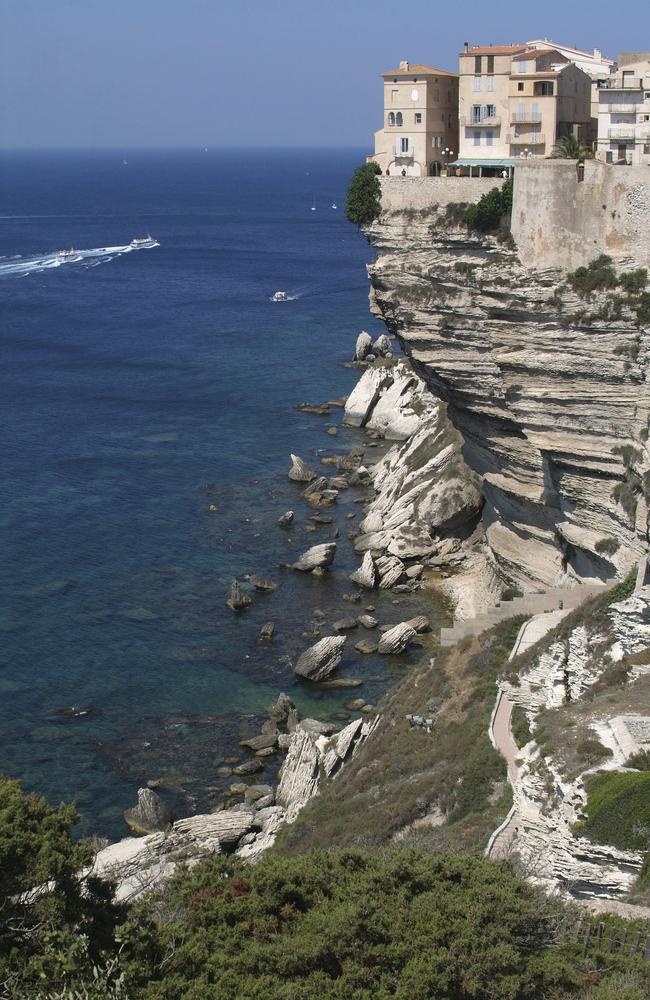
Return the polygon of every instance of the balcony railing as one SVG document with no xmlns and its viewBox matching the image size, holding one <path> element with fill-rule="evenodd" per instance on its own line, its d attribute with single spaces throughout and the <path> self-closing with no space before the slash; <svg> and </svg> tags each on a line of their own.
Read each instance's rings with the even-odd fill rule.
<svg viewBox="0 0 650 1000">
<path fill-rule="evenodd" d="M 413 151 L 414 150 L 410 149 L 406 151 L 402 150 L 400 143 L 396 143 L 394 147 L 394 155 L 396 159 L 407 160 L 413 160 Z"/>
<path fill-rule="evenodd" d="M 620 126 L 608 129 L 608 138 L 611 140 L 616 140 L 620 141 L 627 140 L 634 141 L 636 137 L 636 131 L 633 125 L 627 126 Z"/>
<path fill-rule="evenodd" d="M 642 109 L 642 103 L 630 99 L 629 103 L 623 103 L 607 104 L 603 103 L 602 107 L 602 111 L 606 113 L 623 114 L 635 114 L 637 109 Z"/>
<path fill-rule="evenodd" d="M 640 90 L 644 88 L 644 83 L 643 78 L 637 77 L 632 77 L 626 78 L 619 77 L 607 79 L 602 82 L 599 89 L 620 91 L 627 90 Z"/>
<path fill-rule="evenodd" d="M 533 146 L 544 145 L 546 141 L 545 135 L 540 133 L 530 133 L 517 135 L 513 134 L 508 134 L 507 138 L 507 142 L 512 145 Z"/>
<path fill-rule="evenodd" d="M 512 112 L 510 120 L 512 124 L 522 123 L 531 124 L 541 124 L 542 118 L 541 114 L 537 112 L 528 111 L 524 112 Z"/>
<path fill-rule="evenodd" d="M 473 116 L 467 116 L 461 119 L 463 126 L 468 127 L 482 127 L 499 126 L 501 123 L 501 117 L 494 115 L 496 116 L 486 116 L 478 118 L 474 118 Z"/>
</svg>

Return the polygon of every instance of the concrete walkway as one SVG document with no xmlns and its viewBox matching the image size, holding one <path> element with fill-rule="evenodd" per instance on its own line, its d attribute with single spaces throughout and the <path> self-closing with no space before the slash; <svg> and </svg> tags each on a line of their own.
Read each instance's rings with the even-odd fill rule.
<svg viewBox="0 0 650 1000">
<path fill-rule="evenodd" d="M 520 615 L 539 616 L 557 609 L 572 610 L 582 604 L 586 599 L 602 592 L 606 585 L 598 583 L 578 585 L 572 588 L 554 588 L 542 593 L 531 594 L 505 602 L 474 618 L 458 622 L 451 627 L 441 629 L 440 642 L 442 646 L 450 646 L 468 636 L 477 635 L 504 620 Z"/>
</svg>

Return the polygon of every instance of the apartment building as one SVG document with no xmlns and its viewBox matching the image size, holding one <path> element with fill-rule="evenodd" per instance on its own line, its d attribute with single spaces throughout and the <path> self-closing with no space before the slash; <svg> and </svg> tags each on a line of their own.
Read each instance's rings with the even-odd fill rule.
<svg viewBox="0 0 650 1000">
<path fill-rule="evenodd" d="M 555 49 L 530 48 L 526 45 L 482 46 L 471 47 L 467 44 L 459 56 L 459 155 L 454 167 L 481 174 L 509 173 L 521 157 L 549 157 L 560 137 L 576 134 L 583 141 L 588 141 L 591 121 L 591 79 L 585 72 Z"/>
<path fill-rule="evenodd" d="M 445 168 L 447 163 L 458 156 L 458 74 L 440 69 L 402 61 L 398 68 L 382 74 L 384 85 L 384 124 L 374 135 L 375 151 L 367 160 L 377 162 L 385 174 L 409 176 L 439 175 Z"/>
<path fill-rule="evenodd" d="M 527 48 L 548 49 L 553 49 L 588 75 L 592 80 L 591 95 L 591 114 L 594 130 L 593 141 L 597 134 L 599 99 L 599 90 L 616 70 L 617 65 L 615 60 L 605 57 L 600 49 L 596 48 L 592 52 L 581 50 L 545 39 L 535 39 L 526 43 Z"/>
<path fill-rule="evenodd" d="M 618 71 L 601 86 L 599 94 L 597 153 L 598 158 L 610 163 L 627 163 L 635 165 L 650 165 L 650 52 L 629 52 L 620 54 Z"/>
</svg>

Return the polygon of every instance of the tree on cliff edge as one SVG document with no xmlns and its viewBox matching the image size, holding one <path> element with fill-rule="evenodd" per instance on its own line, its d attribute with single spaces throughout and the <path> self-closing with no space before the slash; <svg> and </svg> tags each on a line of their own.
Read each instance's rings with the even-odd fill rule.
<svg viewBox="0 0 650 1000">
<path fill-rule="evenodd" d="M 371 162 L 358 167 L 355 171 L 347 193 L 346 210 L 346 215 L 349 221 L 359 226 L 370 223 L 379 216 L 381 208 L 381 188 L 378 177 L 381 173 L 381 169 L 377 163 Z"/>
</svg>

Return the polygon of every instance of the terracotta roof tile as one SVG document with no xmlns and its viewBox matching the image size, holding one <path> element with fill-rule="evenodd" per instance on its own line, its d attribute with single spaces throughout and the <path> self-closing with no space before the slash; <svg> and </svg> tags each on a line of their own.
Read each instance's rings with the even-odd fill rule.
<svg viewBox="0 0 650 1000">
<path fill-rule="evenodd" d="M 408 77 L 413 76 L 433 75 L 450 77 L 454 78 L 459 75 L 456 73 L 420 64 L 410 64 L 408 69 L 394 69 L 381 73 L 382 77 L 391 76 L 395 77 L 404 76 Z"/>
<path fill-rule="evenodd" d="M 470 47 L 467 52 L 463 51 L 460 55 L 513 55 L 526 49 L 526 44 L 515 44 L 511 45 L 502 45 L 476 46 Z"/>
</svg>

